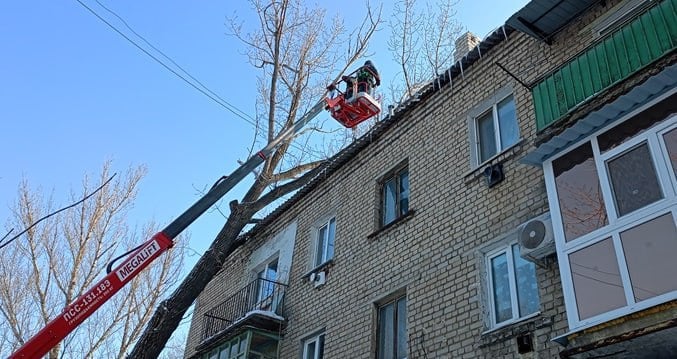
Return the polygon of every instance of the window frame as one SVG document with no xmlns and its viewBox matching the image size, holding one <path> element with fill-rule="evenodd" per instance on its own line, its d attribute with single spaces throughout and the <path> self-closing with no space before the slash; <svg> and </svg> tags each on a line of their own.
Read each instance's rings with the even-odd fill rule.
<svg viewBox="0 0 677 359">
<path fill-rule="evenodd" d="M 202 355 L 201 356 L 202 359 L 213 359 L 211 358 L 219 359 L 222 357 L 222 353 L 226 352 L 229 359 L 245 359 L 248 355 L 250 347 L 250 344 L 252 333 L 249 331 L 231 338 L 230 338 Z M 233 358 L 231 354 L 233 348 L 236 348 L 237 352 Z M 242 350 L 241 342 L 245 342 L 244 350 Z"/>
<path fill-rule="evenodd" d="M 407 296 L 405 292 L 401 292 L 391 296 L 387 299 L 376 303 L 376 319 L 375 342 L 375 358 L 378 359 L 381 350 L 380 343 L 380 338 L 382 329 L 380 324 L 381 320 L 381 310 L 389 306 L 393 306 L 393 314 L 391 326 L 393 330 L 393 339 L 392 343 L 393 347 L 393 351 L 397 356 L 398 344 L 398 322 L 401 314 L 398 308 L 398 305 L 401 300 L 404 300 L 405 315 L 404 322 L 406 334 L 404 339 L 406 344 L 406 350 L 407 352 L 403 358 L 406 359 L 409 357 L 409 330 L 408 315 L 409 311 L 407 307 Z"/>
<path fill-rule="evenodd" d="M 313 243 L 311 247 L 312 253 L 310 257 L 311 261 L 310 266 L 313 269 L 321 267 L 333 259 L 335 254 L 335 245 L 337 225 L 336 215 L 332 214 L 325 217 L 314 225 L 312 233 Z M 320 245 L 320 235 L 325 227 L 327 228 L 326 235 L 322 252 L 322 257 L 318 259 L 318 252 Z M 329 250 L 330 228 L 333 221 L 334 227 L 333 238 L 331 238 L 332 247 L 334 247 L 330 257 L 328 251 Z"/>
<path fill-rule="evenodd" d="M 257 280 L 264 279 L 258 282 L 256 288 L 256 294 L 257 306 L 263 307 L 268 305 L 272 300 L 275 295 L 275 284 L 270 282 L 278 282 L 280 275 L 279 268 L 280 257 L 278 253 L 263 262 L 254 269 L 254 278 Z M 276 265 L 275 276 L 274 280 L 267 278 L 268 270 L 270 266 L 274 261 Z M 264 272 L 264 277 L 259 276 Z"/>
<path fill-rule="evenodd" d="M 319 359 L 319 355 L 320 351 L 324 354 L 324 345 L 326 342 L 326 331 L 322 331 L 305 338 L 302 342 L 302 346 L 301 359 Z M 312 343 L 316 343 L 315 351 L 311 357 L 307 356 L 308 352 L 308 346 Z M 323 337 L 321 342 L 320 337 Z"/>
<path fill-rule="evenodd" d="M 674 113 L 656 121 L 654 125 L 624 140 L 615 147 L 609 149 L 602 153 L 598 141 L 599 136 L 642 113 L 666 97 L 663 97 L 644 105 L 574 144 L 563 151 L 544 161 L 543 166 L 546 188 L 552 216 L 558 260 L 569 327 L 572 330 L 580 330 L 630 314 L 677 298 L 677 290 L 665 293 L 643 300 L 635 300 L 629 271 L 620 235 L 627 230 L 652 221 L 666 214 L 671 214 L 673 221 L 677 224 L 677 178 L 672 168 L 663 136 L 667 132 L 677 129 L 677 114 Z M 567 241 L 564 234 L 564 223 L 562 217 L 554 173 L 553 162 L 565 156 L 586 143 L 590 143 L 602 197 L 606 208 L 607 224 L 590 232 Z M 625 305 L 581 319 L 576 298 L 571 265 L 569 255 L 611 238 L 625 298 Z M 642 207 L 619 216 L 607 165 L 609 161 L 617 158 L 643 144 L 647 144 L 659 186 L 663 197 Z"/>
<path fill-rule="evenodd" d="M 487 286 L 486 290 L 489 308 L 488 312 L 489 316 L 489 331 L 495 330 L 540 315 L 541 300 L 537 274 L 535 275 L 538 298 L 538 303 L 539 309 L 532 313 L 520 315 L 519 310 L 519 304 L 517 284 L 517 274 L 515 268 L 515 260 L 512 248 L 516 247 L 519 251 L 519 243 L 514 240 L 488 252 L 484 256 L 484 265 L 486 269 L 486 274 Z M 505 253 L 508 266 L 508 279 L 510 287 L 511 307 L 512 317 L 499 323 L 497 321 L 497 314 L 495 310 L 494 285 L 494 280 L 492 272 L 492 259 L 496 258 Z"/>
<path fill-rule="evenodd" d="M 518 144 L 522 140 L 520 128 L 517 104 L 514 91 L 511 86 L 506 86 L 478 104 L 468 112 L 468 118 L 469 136 L 471 159 L 471 169 L 475 169 L 489 162 L 494 158 Z M 511 97 L 515 108 L 515 125 L 518 131 L 517 140 L 509 145 L 503 146 L 501 139 L 500 120 L 498 116 L 498 104 Z M 479 131 L 478 120 L 489 112 L 492 112 L 492 124 L 494 132 L 495 153 L 482 161 L 481 154 L 481 139 Z"/>
<path fill-rule="evenodd" d="M 631 21 L 651 6 L 652 1 L 648 0 L 627 0 L 616 5 L 591 24 L 593 39 L 600 39 L 605 37 Z"/>
<path fill-rule="evenodd" d="M 411 183 L 408 162 L 405 161 L 404 163 L 400 164 L 383 176 L 381 178 L 379 182 L 379 221 L 378 219 L 379 228 L 384 228 L 398 221 L 398 219 L 405 217 L 411 210 L 409 203 L 410 203 L 411 193 Z M 386 186 L 391 180 L 395 180 L 395 199 L 394 207 L 395 217 L 386 223 L 386 215 L 387 211 L 386 204 L 387 199 L 385 194 Z M 402 176 L 406 171 L 407 185 L 406 192 L 407 208 L 403 211 L 401 207 L 403 198 L 400 189 Z"/>
</svg>

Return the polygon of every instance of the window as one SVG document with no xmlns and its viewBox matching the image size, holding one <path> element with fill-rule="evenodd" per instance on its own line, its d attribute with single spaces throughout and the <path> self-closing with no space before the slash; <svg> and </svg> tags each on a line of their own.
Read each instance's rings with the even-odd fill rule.
<svg viewBox="0 0 677 359">
<path fill-rule="evenodd" d="M 651 1 L 645 0 L 627 0 L 618 4 L 592 24 L 592 31 L 595 38 L 603 37 L 615 31 L 639 15 L 643 11 L 647 9 L 651 5 Z"/>
<path fill-rule="evenodd" d="M 302 359 L 322 359 L 324 354 L 324 348 L 325 334 L 321 333 L 310 338 L 304 341 L 303 346 L 303 352 Z"/>
<path fill-rule="evenodd" d="M 317 267 L 333 258 L 334 250 L 334 244 L 336 228 L 336 222 L 335 217 L 333 217 L 322 224 L 318 229 L 315 249 L 314 266 Z"/>
<path fill-rule="evenodd" d="M 501 100 L 490 105 L 488 109 L 484 107 L 484 111 L 478 115 L 473 117 L 472 126 L 471 130 L 474 132 L 474 139 L 473 152 L 475 159 L 475 165 L 479 165 L 485 162 L 498 153 L 518 142 L 520 136 L 516 113 L 516 108 L 513 96 L 509 95 Z"/>
<path fill-rule="evenodd" d="M 497 251 L 491 252 L 487 257 L 488 289 L 491 318 L 491 327 L 501 326 L 538 312 L 540 303 L 534 263 L 527 261 L 519 256 L 519 244 L 512 244 Z"/>
<path fill-rule="evenodd" d="M 213 350 L 209 353 L 203 356 L 204 359 L 244 359 L 246 358 L 249 340 L 249 333 L 245 333 L 241 335 L 232 339 Z"/>
<path fill-rule="evenodd" d="M 277 359 L 278 355 L 278 346 L 279 338 L 273 335 L 256 331 L 248 331 L 234 338 L 230 339 L 226 342 L 208 353 L 201 356 L 202 359 Z"/>
<path fill-rule="evenodd" d="M 651 108 L 611 128 L 599 132 L 565 153 L 545 163 L 544 168 L 553 221 L 557 241 L 565 301 L 570 328 L 575 329 L 600 323 L 677 298 L 677 277 L 667 273 L 677 273 L 677 262 L 673 259 L 677 250 L 677 185 L 675 151 L 677 144 L 677 116 L 666 117 Z"/>
<path fill-rule="evenodd" d="M 378 339 L 377 346 L 377 359 L 406 359 L 408 350 L 406 297 L 402 296 L 384 304 L 378 308 L 378 324 L 377 335 Z"/>
<path fill-rule="evenodd" d="M 257 274 L 258 283 L 257 288 L 257 301 L 259 308 L 265 310 L 270 309 L 270 304 L 272 304 L 272 299 L 275 290 L 278 271 L 278 258 L 276 258 L 263 265 L 263 267 Z"/>
<path fill-rule="evenodd" d="M 385 177 L 382 183 L 381 196 L 381 225 L 384 226 L 407 214 L 409 210 L 409 175 L 407 166 L 396 170 Z"/>
</svg>

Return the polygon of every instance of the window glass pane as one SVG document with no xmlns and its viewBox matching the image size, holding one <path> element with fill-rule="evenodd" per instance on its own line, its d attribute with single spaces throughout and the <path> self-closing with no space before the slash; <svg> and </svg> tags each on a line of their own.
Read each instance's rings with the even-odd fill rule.
<svg viewBox="0 0 677 359">
<path fill-rule="evenodd" d="M 238 350 L 239 346 L 237 341 L 233 341 L 232 343 L 231 341 L 230 356 L 232 358 L 236 358 L 238 353 Z"/>
<path fill-rule="evenodd" d="M 321 265 L 325 260 L 325 251 L 327 243 L 326 241 L 328 228 L 327 229 L 327 225 L 323 225 L 318 232 L 318 240 L 317 245 L 315 265 Z"/>
<path fill-rule="evenodd" d="M 264 358 L 275 357 L 277 356 L 277 350 L 278 340 L 274 338 L 262 335 L 256 332 L 252 332 L 251 337 L 251 342 L 249 350 L 250 352 L 254 351 L 259 354 Z"/>
<path fill-rule="evenodd" d="M 396 200 L 396 182 L 394 178 L 388 181 L 384 184 L 383 191 L 383 226 L 393 221 L 396 217 L 396 210 L 395 206 Z"/>
<path fill-rule="evenodd" d="M 553 161 L 553 168 L 558 198 L 566 240 L 569 241 L 602 227 L 608 223 L 605 206 L 600 188 L 599 181 L 593 157 L 592 149 L 590 143 L 586 143 L 573 151 Z"/>
<path fill-rule="evenodd" d="M 332 218 L 329 223 L 328 237 L 327 242 L 327 249 L 326 253 L 325 261 L 333 258 L 334 250 L 335 233 L 336 229 L 336 223 L 335 218 Z"/>
<path fill-rule="evenodd" d="M 491 110 L 476 119 L 477 127 L 477 133 L 479 144 L 479 163 L 483 163 L 497 153 L 496 147 L 493 117 L 493 113 Z"/>
<path fill-rule="evenodd" d="M 497 107 L 497 111 L 499 123 L 501 145 L 501 149 L 504 149 L 516 143 L 519 138 L 519 128 L 516 115 L 516 110 L 514 100 L 512 96 L 511 96 L 498 103 Z"/>
<path fill-rule="evenodd" d="M 218 350 L 215 350 L 209 354 L 209 359 L 217 359 L 219 354 Z"/>
<path fill-rule="evenodd" d="M 265 269 L 258 273 L 258 278 L 263 279 L 258 281 L 257 290 L 257 298 L 259 302 L 260 302 L 270 297 L 273 293 L 275 284 L 272 282 L 277 280 L 277 276 L 278 258 L 272 261 L 267 264 Z"/>
<path fill-rule="evenodd" d="M 500 323 L 513 317 L 508 269 L 507 255 L 504 253 L 491 259 L 491 272 L 493 288 L 492 287 L 494 302 L 494 310 L 496 321 L 496 323 Z"/>
<path fill-rule="evenodd" d="M 239 345 L 239 353 L 245 353 L 247 350 L 248 339 L 246 335 L 244 335 L 243 337 L 242 335 Z"/>
<path fill-rule="evenodd" d="M 277 279 L 277 275 L 278 261 L 276 258 L 275 260 L 271 262 L 268 266 L 267 277 L 265 277 L 269 280 L 274 281 Z"/>
<path fill-rule="evenodd" d="M 409 194 L 409 176 L 408 171 L 404 171 L 404 172 L 400 174 L 400 189 L 399 193 L 400 197 L 400 215 L 404 215 L 408 212 Z"/>
<path fill-rule="evenodd" d="M 577 251 L 569 255 L 569 261 L 571 269 L 574 289 L 580 319 L 582 320 L 626 305 L 625 297 L 613 244 L 610 237 L 597 243 Z"/>
<path fill-rule="evenodd" d="M 257 286 L 257 301 L 260 301 L 267 296 L 266 292 L 267 288 L 266 283 L 263 279 L 265 279 L 265 275 L 266 271 L 264 268 L 264 270 L 258 273 L 257 278 L 258 278 L 256 288 Z"/>
<path fill-rule="evenodd" d="M 397 301 L 397 353 L 396 358 L 399 359 L 403 358 L 407 358 L 408 349 L 407 346 L 408 339 L 407 330 L 407 320 L 406 299 L 402 298 Z"/>
<path fill-rule="evenodd" d="M 304 358 L 309 359 L 314 359 L 315 357 L 316 343 L 314 340 L 306 344 L 305 353 L 305 354 Z"/>
<path fill-rule="evenodd" d="M 220 354 L 219 359 L 228 359 L 229 357 L 229 346 L 226 344 L 220 348 Z"/>
<path fill-rule="evenodd" d="M 518 244 L 512 246 L 513 253 L 517 290 L 517 294 L 519 306 L 519 316 L 522 317 L 537 312 L 539 309 L 539 297 L 536 274 L 535 268 L 535 264 L 520 257 Z"/>
<path fill-rule="evenodd" d="M 394 316 L 394 305 L 392 303 L 380 308 L 379 313 L 379 323 L 378 334 L 379 338 L 378 357 L 380 359 L 392 359 L 394 356 L 394 330 L 393 326 Z"/>
<path fill-rule="evenodd" d="M 649 149 L 647 144 L 645 143 L 620 155 L 611 160 L 607 161 L 607 165 L 617 210 L 619 216 L 622 216 L 633 211 L 641 208 L 662 198 L 661 190 L 658 181 Z"/>
<path fill-rule="evenodd" d="M 677 176 L 677 128 L 664 134 L 663 137 L 667 150 L 670 162 L 671 162 L 673 170 Z"/>
<path fill-rule="evenodd" d="M 632 285 L 635 300 L 640 301 L 672 291 L 677 290 L 677 261 L 674 256 L 677 252 L 677 234 L 671 212 L 620 233 L 621 240 Z"/>
<path fill-rule="evenodd" d="M 325 335 L 323 334 L 319 336 L 318 343 L 318 354 L 317 359 L 323 359 L 324 347 Z"/>
</svg>

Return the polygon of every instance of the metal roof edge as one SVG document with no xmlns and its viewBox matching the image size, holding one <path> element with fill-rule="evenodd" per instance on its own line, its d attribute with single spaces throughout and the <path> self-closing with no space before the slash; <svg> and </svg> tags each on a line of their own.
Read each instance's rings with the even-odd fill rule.
<svg viewBox="0 0 677 359">
<path fill-rule="evenodd" d="M 340 168 L 371 143 L 380 138 L 387 130 L 400 121 L 423 100 L 438 92 L 446 85 L 459 76 L 463 76 L 463 72 L 482 58 L 482 56 L 499 44 L 507 40 L 514 29 L 504 26 L 500 26 L 493 31 L 467 54 L 442 74 L 432 80 L 394 109 L 393 113 L 380 121 L 366 133 L 351 144 L 331 157 L 320 171 L 305 185 L 248 231 L 240 236 L 244 239 L 252 237 L 260 233 L 283 213 Z"/>
</svg>

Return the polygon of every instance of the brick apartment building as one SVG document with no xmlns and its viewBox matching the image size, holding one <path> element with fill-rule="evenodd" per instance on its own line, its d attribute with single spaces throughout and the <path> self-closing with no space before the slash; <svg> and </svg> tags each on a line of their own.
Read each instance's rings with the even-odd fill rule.
<svg viewBox="0 0 677 359">
<path fill-rule="evenodd" d="M 644 0 L 533 0 L 467 53 L 456 64 L 380 122 L 370 132 L 332 158 L 323 173 L 247 233 L 248 242 L 231 255 L 223 271 L 207 287 L 196 303 L 184 357 L 189 358 L 588 358 L 593 357 L 648 358 L 677 357 L 677 123 L 677 0 L 648 1 Z"/>
</svg>

